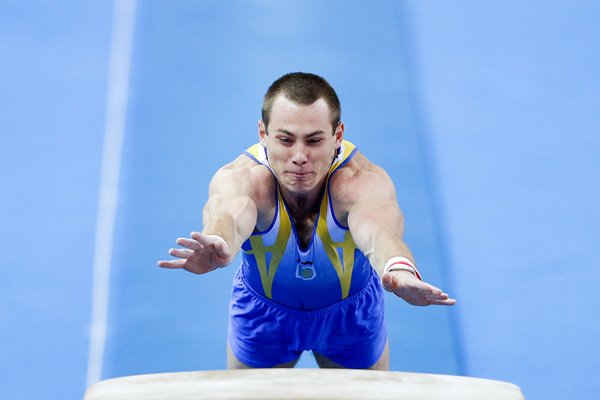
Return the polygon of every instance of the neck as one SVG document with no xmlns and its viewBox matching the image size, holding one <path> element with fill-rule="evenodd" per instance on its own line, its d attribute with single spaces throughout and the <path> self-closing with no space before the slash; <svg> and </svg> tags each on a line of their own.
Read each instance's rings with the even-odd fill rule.
<svg viewBox="0 0 600 400">
<path fill-rule="evenodd" d="M 307 193 L 297 194 L 289 191 L 282 187 L 280 187 L 281 193 L 288 206 L 290 212 L 297 217 L 309 216 L 318 212 L 323 191 L 325 187 L 325 180 L 317 188 Z"/>
</svg>

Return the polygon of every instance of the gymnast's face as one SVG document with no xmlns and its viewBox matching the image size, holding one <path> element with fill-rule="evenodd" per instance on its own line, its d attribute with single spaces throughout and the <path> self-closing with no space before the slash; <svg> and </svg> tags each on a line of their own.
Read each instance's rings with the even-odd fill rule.
<svg viewBox="0 0 600 400">
<path fill-rule="evenodd" d="M 333 130 L 329 107 L 322 98 L 309 105 L 300 105 L 288 99 L 283 95 L 279 95 L 274 101 L 270 114 L 269 126 L 265 127 L 263 122 L 259 121 L 259 138 L 262 145 L 266 147 L 269 163 L 282 188 L 282 191 L 292 195 L 316 195 L 321 189 L 327 175 L 333 159 L 342 143 L 344 127 L 342 122 Z"/>
</svg>

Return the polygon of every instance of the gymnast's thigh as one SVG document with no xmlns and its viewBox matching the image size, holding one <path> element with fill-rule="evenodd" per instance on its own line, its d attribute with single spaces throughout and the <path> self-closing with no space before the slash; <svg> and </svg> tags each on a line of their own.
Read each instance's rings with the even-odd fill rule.
<svg viewBox="0 0 600 400">
<path fill-rule="evenodd" d="M 335 311 L 322 316 L 320 335 L 313 350 L 318 363 L 320 355 L 323 366 L 327 365 L 327 360 L 331 361 L 330 365 L 334 367 L 337 363 L 340 367 L 365 369 L 369 368 L 386 369 L 388 335 L 384 312 L 384 295 L 378 276 L 373 272 L 371 279 L 362 290 L 341 302 Z"/>
<path fill-rule="evenodd" d="M 230 353 L 229 362 L 231 368 L 244 366 L 258 368 L 288 366 L 295 363 L 301 355 L 302 350 L 298 348 L 298 342 L 297 333 L 300 322 L 294 313 L 288 313 L 285 308 L 274 303 L 254 292 L 239 275 L 239 270 L 234 283 L 229 312 L 228 339 L 228 345 Z"/>
</svg>

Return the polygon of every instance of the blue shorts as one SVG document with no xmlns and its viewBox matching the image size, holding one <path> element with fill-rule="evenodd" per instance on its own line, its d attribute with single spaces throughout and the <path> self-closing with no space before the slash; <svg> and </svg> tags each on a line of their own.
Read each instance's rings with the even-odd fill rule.
<svg viewBox="0 0 600 400">
<path fill-rule="evenodd" d="M 246 282 L 241 267 L 235 275 L 229 314 L 228 341 L 231 349 L 237 359 L 248 366 L 260 368 L 270 367 L 295 360 L 305 351 L 313 350 L 347 368 L 368 368 L 375 364 L 383 354 L 387 339 L 387 330 L 384 319 L 384 295 L 378 275 L 373 271 L 365 287 L 353 295 L 325 308 L 314 310 L 302 310 L 294 309 L 278 304 L 254 291 Z"/>
</svg>

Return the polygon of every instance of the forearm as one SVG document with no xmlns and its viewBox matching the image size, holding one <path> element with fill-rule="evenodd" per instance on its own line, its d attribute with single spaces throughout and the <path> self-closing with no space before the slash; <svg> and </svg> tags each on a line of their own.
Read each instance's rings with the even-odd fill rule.
<svg viewBox="0 0 600 400">
<path fill-rule="evenodd" d="M 203 235 L 217 235 L 225 240 L 234 255 L 240 250 L 242 244 L 251 234 L 256 223 L 257 215 L 257 211 L 255 205 L 250 199 L 246 198 L 231 199 L 227 201 L 220 198 L 213 198 L 207 204 L 203 212 L 203 221 L 204 227 L 202 231 Z"/>
<path fill-rule="evenodd" d="M 415 267 L 416 264 L 412 253 L 407 245 L 397 233 L 391 233 L 381 232 L 375 236 L 373 240 L 372 248 L 368 255 L 370 263 L 379 275 L 382 276 L 384 272 L 384 269 L 389 260 L 395 257 L 406 257 Z"/>
<path fill-rule="evenodd" d="M 240 249 L 243 242 L 242 236 L 234 219 L 229 214 L 219 214 L 212 216 L 207 220 L 205 220 L 204 227 L 201 233 L 207 236 L 211 235 L 215 235 L 223 239 L 227 243 L 233 254 L 236 254 Z"/>
<path fill-rule="evenodd" d="M 348 222 L 355 242 L 360 250 L 367 256 L 372 266 L 381 277 L 385 272 L 386 265 L 393 257 L 403 257 L 409 260 L 409 263 L 415 266 L 414 258 L 409 248 L 403 239 L 403 218 L 401 213 L 397 207 L 393 206 L 383 207 L 367 207 L 356 209 L 349 216 Z"/>
</svg>

